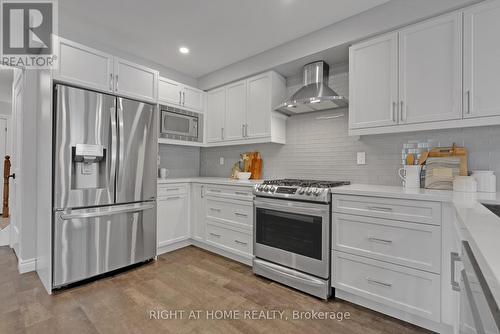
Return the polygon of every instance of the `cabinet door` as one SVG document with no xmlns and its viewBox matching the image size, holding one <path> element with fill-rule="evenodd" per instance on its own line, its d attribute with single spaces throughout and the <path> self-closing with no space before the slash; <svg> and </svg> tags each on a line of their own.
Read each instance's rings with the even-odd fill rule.
<svg viewBox="0 0 500 334">
<path fill-rule="evenodd" d="M 249 138 L 256 138 L 270 136 L 271 112 L 272 112 L 271 99 L 271 77 L 269 73 L 254 77 L 247 80 L 247 99 L 246 122 L 246 130 L 245 135 Z"/>
<path fill-rule="evenodd" d="M 226 105 L 225 122 L 223 138 L 225 140 L 238 140 L 244 138 L 244 128 L 246 117 L 246 81 L 244 80 L 226 86 Z"/>
<path fill-rule="evenodd" d="M 207 123 L 207 142 L 219 142 L 223 140 L 224 122 L 225 113 L 226 107 L 226 91 L 224 87 L 207 92 L 207 115 L 206 119 Z"/>
<path fill-rule="evenodd" d="M 166 246 L 179 241 L 189 238 L 188 206 L 188 199 L 186 194 L 182 194 L 178 195 L 174 195 L 160 198 L 157 201 L 157 246 L 160 247 Z"/>
<path fill-rule="evenodd" d="M 59 65 L 55 72 L 55 78 L 62 81 L 73 83 L 77 85 L 83 86 L 109 92 L 113 90 L 113 57 L 108 54 L 59 37 L 57 51 L 58 53 Z"/>
<path fill-rule="evenodd" d="M 397 118 L 396 111 L 398 99 L 398 33 L 392 33 L 358 44 L 354 45 L 350 48 L 349 63 L 349 126 L 351 129 L 393 125 L 397 124 Z"/>
<path fill-rule="evenodd" d="M 153 102 L 157 101 L 157 94 L 158 72 L 148 68 L 128 61 L 120 58 L 115 57 L 114 60 L 115 86 L 115 92 L 119 94 L 138 99 Z"/>
<path fill-rule="evenodd" d="M 471 117 L 496 116 L 500 115 L 500 63 L 499 59 L 500 51 L 500 46 L 498 33 L 500 30 L 500 1 L 494 1 L 467 9 L 464 13 L 464 117 Z"/>
<path fill-rule="evenodd" d="M 180 105 L 182 101 L 182 95 L 183 85 L 175 81 L 160 77 L 158 83 L 158 99 L 160 103 L 165 103 L 169 104 Z"/>
<path fill-rule="evenodd" d="M 420 23 L 400 31 L 399 37 L 400 57 L 400 80 L 400 106 L 399 123 L 415 123 L 458 119 L 462 119 L 462 32 L 461 13 L 455 13 Z"/>
<path fill-rule="evenodd" d="M 204 92 L 201 90 L 191 87 L 188 86 L 184 86 L 182 93 L 182 103 L 184 107 L 192 109 L 201 112 L 203 111 L 204 103 Z"/>
<path fill-rule="evenodd" d="M 201 184 L 192 184 L 191 199 L 190 216 L 191 234 L 191 238 L 202 241 L 205 240 L 205 229 L 206 231 L 205 222 L 205 212 L 206 208 L 204 195 L 205 191 L 205 185 Z"/>
</svg>

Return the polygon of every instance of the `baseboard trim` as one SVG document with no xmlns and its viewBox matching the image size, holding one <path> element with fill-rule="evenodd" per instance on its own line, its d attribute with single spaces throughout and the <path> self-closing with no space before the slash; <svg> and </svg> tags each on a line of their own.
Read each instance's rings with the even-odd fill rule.
<svg viewBox="0 0 500 334">
<path fill-rule="evenodd" d="M 401 320 L 435 332 L 443 334 L 452 334 L 454 329 L 450 326 L 442 323 L 440 323 L 414 315 L 408 313 L 367 299 L 363 297 L 357 296 L 349 292 L 346 292 L 335 288 L 335 297 L 364 307 Z"/>
<path fill-rule="evenodd" d="M 20 274 L 26 273 L 28 272 L 35 271 L 36 269 L 36 258 L 35 258 L 24 260 L 20 258 L 18 258 L 18 270 Z"/>
<path fill-rule="evenodd" d="M 10 242 L 10 226 L 6 226 L 4 229 L 0 230 L 0 246 L 9 246 Z"/>
<path fill-rule="evenodd" d="M 251 258 L 244 257 L 240 255 L 230 252 L 218 247 L 208 244 L 205 242 L 191 239 L 192 245 L 222 256 L 233 260 L 244 264 L 250 266 L 252 266 L 253 255 Z"/>
<path fill-rule="evenodd" d="M 157 247 L 157 255 L 159 255 L 180 249 L 191 245 L 191 239 L 182 239 L 184 240 L 180 240 L 172 242 L 162 244 Z"/>
</svg>

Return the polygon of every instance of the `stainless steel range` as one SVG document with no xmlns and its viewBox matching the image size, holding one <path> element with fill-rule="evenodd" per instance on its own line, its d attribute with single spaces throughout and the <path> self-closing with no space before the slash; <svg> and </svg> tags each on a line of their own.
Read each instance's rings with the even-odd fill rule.
<svg viewBox="0 0 500 334">
<path fill-rule="evenodd" d="M 269 180 L 255 186 L 253 191 L 256 196 L 254 203 L 254 252 L 253 271 L 257 274 L 279 282 L 321 298 L 326 299 L 330 297 L 331 291 L 330 285 L 331 203 L 330 188 L 350 184 L 348 181 L 322 181 L 312 180 L 282 179 L 280 180 Z"/>
</svg>

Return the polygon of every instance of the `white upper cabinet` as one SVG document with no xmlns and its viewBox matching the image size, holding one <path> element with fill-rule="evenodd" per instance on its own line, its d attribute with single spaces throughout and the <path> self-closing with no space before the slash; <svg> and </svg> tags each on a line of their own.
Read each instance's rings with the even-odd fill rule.
<svg viewBox="0 0 500 334">
<path fill-rule="evenodd" d="M 500 116 L 500 46 L 498 34 L 500 30 L 500 1 L 494 1 L 472 7 L 468 9 L 464 12 L 464 96 L 463 100 L 464 108 L 464 117 Z"/>
<path fill-rule="evenodd" d="M 157 93 L 158 71 L 142 66 L 120 58 L 114 57 L 114 73 L 115 77 L 114 84 L 116 94 L 124 95 L 139 99 L 153 102 L 157 101 Z"/>
<path fill-rule="evenodd" d="M 101 91 L 110 92 L 140 100 L 151 102 L 157 102 L 157 92 L 158 72 L 154 70 L 100 51 L 63 38 L 57 37 L 57 49 L 58 65 L 53 74 L 55 80 L 74 84 L 83 87 Z"/>
<path fill-rule="evenodd" d="M 458 119 L 462 119 L 462 27 L 461 23 L 462 17 L 461 13 L 454 13 L 411 26 L 399 32 L 399 99 L 399 123 L 414 123 Z"/>
<path fill-rule="evenodd" d="M 351 46 L 349 52 L 349 125 L 351 129 L 393 125 L 397 123 L 398 85 L 398 33 L 392 33 L 374 39 Z"/>
<path fill-rule="evenodd" d="M 269 136 L 271 131 L 271 124 L 269 108 L 272 108 L 272 103 L 271 96 L 272 90 L 270 89 L 272 82 L 271 72 L 251 78 L 247 80 L 247 105 L 245 131 L 245 136 L 249 138 L 259 138 Z M 265 122 L 266 118 L 270 121 Z"/>
<path fill-rule="evenodd" d="M 204 107 L 204 104 L 205 92 L 201 90 L 188 86 L 184 86 L 183 93 L 182 91 L 183 97 L 183 105 L 184 107 L 199 111 L 203 111 Z"/>
<path fill-rule="evenodd" d="M 229 145 L 272 142 L 284 144 L 286 140 L 286 116 L 274 111 L 274 107 L 280 104 L 286 97 L 286 80 L 275 72 L 270 71 L 265 73 L 243 80 L 207 92 L 207 141 L 211 146 L 222 145 Z"/>
<path fill-rule="evenodd" d="M 188 109 L 199 112 L 203 112 L 204 106 L 205 92 L 196 88 L 188 86 L 166 78 L 160 77 L 159 80 L 159 94 L 158 99 L 160 103 L 167 104 L 180 108 Z"/>
<path fill-rule="evenodd" d="M 159 93 L 158 98 L 160 103 L 179 105 L 181 105 L 182 101 L 182 84 L 172 80 L 162 77 L 159 78 L 158 89 Z"/>
<path fill-rule="evenodd" d="M 77 85 L 93 88 L 100 90 L 109 92 L 113 91 L 113 56 L 92 48 L 62 38 L 58 38 L 57 49 L 57 56 L 59 60 L 59 64 L 54 72 L 54 78 L 61 81 L 73 83 Z"/>
<path fill-rule="evenodd" d="M 207 133 L 206 137 L 208 143 L 221 142 L 223 139 L 224 124 L 226 96 L 226 91 L 225 86 L 208 92 L 207 95 L 207 113 L 206 111 Z"/>
<path fill-rule="evenodd" d="M 244 80 L 228 85 L 226 88 L 226 109 L 225 113 L 224 140 L 234 140 L 243 139 L 244 137 L 246 114 L 246 81 Z"/>
</svg>

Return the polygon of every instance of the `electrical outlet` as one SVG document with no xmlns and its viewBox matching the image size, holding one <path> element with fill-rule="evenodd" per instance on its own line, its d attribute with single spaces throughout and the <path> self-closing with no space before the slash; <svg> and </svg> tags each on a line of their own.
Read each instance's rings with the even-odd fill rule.
<svg viewBox="0 0 500 334">
<path fill-rule="evenodd" d="M 357 164 L 360 165 L 365 165 L 366 163 L 366 153 L 364 152 L 357 152 Z"/>
<path fill-rule="evenodd" d="M 220 157 L 219 159 L 219 163 L 220 165 L 224 165 L 224 157 Z"/>
</svg>

